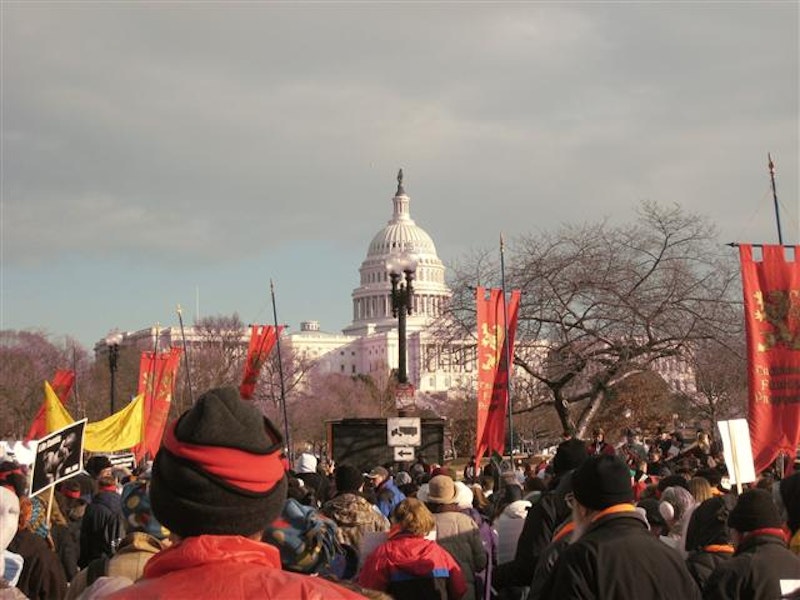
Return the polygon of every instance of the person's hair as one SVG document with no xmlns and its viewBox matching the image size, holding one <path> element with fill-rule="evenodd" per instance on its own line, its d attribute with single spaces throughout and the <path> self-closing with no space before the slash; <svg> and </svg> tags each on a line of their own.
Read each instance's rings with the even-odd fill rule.
<svg viewBox="0 0 800 600">
<path fill-rule="evenodd" d="M 694 476 L 689 482 L 689 490 L 697 503 L 701 503 L 713 497 L 714 497 L 713 490 L 709 482 L 704 477 Z"/>
<path fill-rule="evenodd" d="M 483 490 L 494 490 L 494 481 L 493 477 L 488 476 L 484 476 L 480 478 L 480 483 Z"/>
<path fill-rule="evenodd" d="M 435 521 L 433 516 L 425 504 L 414 498 L 405 498 L 394 510 L 392 515 L 393 521 L 399 525 L 403 531 L 415 535 L 422 536 L 426 535 L 435 528 Z"/>
</svg>

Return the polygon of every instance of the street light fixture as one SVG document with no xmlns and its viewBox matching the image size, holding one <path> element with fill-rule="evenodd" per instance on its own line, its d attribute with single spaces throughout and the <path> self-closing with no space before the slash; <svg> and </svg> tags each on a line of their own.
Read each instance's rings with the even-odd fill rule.
<svg viewBox="0 0 800 600">
<path fill-rule="evenodd" d="M 114 328 L 107 336 L 105 341 L 108 351 L 110 375 L 110 414 L 114 415 L 115 407 L 115 376 L 118 366 L 119 348 L 123 338 L 123 334 L 118 330 Z"/>
<path fill-rule="evenodd" d="M 399 350 L 397 380 L 399 385 L 408 387 L 408 380 L 406 356 L 406 316 L 412 314 L 413 308 L 413 297 L 414 291 L 413 282 L 417 265 L 417 261 L 415 257 L 407 255 L 402 255 L 391 258 L 386 265 L 391 283 L 391 293 L 392 315 L 398 318 L 398 340 Z"/>
</svg>

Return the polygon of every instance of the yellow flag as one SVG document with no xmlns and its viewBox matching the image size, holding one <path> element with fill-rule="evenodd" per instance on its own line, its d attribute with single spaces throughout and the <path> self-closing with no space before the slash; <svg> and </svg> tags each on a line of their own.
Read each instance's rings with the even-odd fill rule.
<svg viewBox="0 0 800 600">
<path fill-rule="evenodd" d="M 142 435 L 144 404 L 144 394 L 140 394 L 123 409 L 101 421 L 87 424 L 85 432 L 85 450 L 92 452 L 108 452 L 131 449 L 142 441 Z"/>
<path fill-rule="evenodd" d="M 144 403 L 144 396 L 142 393 L 121 410 L 101 421 L 86 424 L 84 450 L 91 452 L 110 452 L 130 449 L 140 443 L 142 438 Z M 64 407 L 48 382 L 45 382 L 46 416 L 47 433 L 53 432 L 73 423 L 74 419 L 69 414 Z"/>
<path fill-rule="evenodd" d="M 45 391 L 45 399 L 46 427 L 48 433 L 56 431 L 68 425 L 72 424 L 74 420 L 66 410 L 52 388 L 49 382 L 45 381 L 44 387 Z"/>
</svg>

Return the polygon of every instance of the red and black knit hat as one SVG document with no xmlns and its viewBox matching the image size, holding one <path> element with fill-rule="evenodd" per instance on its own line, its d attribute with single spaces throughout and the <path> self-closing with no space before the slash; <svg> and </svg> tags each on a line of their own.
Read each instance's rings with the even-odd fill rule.
<svg viewBox="0 0 800 600">
<path fill-rule="evenodd" d="M 287 483 L 280 457 L 283 441 L 273 424 L 252 405 L 241 400 L 238 390 L 234 386 L 208 390 L 178 420 L 167 427 L 153 467 L 150 493 L 153 512 L 159 521 L 171 531 L 183 537 L 206 534 L 248 536 L 260 531 L 280 514 L 286 497 Z"/>
</svg>

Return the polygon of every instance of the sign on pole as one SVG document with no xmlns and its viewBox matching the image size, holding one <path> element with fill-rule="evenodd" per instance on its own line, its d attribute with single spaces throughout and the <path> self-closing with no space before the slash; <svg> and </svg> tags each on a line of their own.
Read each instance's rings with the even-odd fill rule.
<svg viewBox="0 0 800 600">
<path fill-rule="evenodd" d="M 412 446 L 416 447 L 421 445 L 421 419 L 417 417 L 397 417 L 397 418 L 387 418 L 387 438 L 388 446 L 392 447 L 405 446 Z"/>
<path fill-rule="evenodd" d="M 410 446 L 395 446 L 394 449 L 394 458 L 395 462 L 409 462 L 414 459 L 415 455 L 415 448 Z"/>
<path fill-rule="evenodd" d="M 732 420 L 718 422 L 723 448 L 724 456 L 731 482 L 736 484 L 738 492 L 741 493 L 741 484 L 756 481 L 756 477 L 752 452 L 748 423 L 746 419 L 734 419 Z"/>
<path fill-rule="evenodd" d="M 31 483 L 30 496 L 34 496 L 52 486 L 77 474 L 83 467 L 83 458 L 84 436 L 87 419 L 82 419 L 46 436 L 38 441 L 36 448 L 34 464 Z"/>
</svg>

